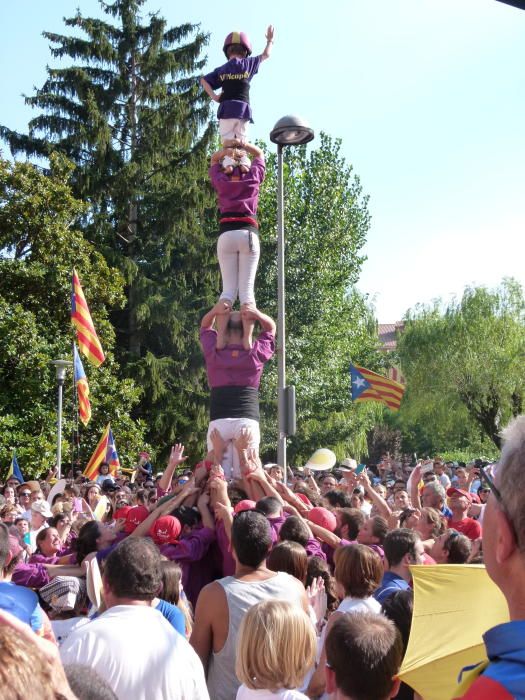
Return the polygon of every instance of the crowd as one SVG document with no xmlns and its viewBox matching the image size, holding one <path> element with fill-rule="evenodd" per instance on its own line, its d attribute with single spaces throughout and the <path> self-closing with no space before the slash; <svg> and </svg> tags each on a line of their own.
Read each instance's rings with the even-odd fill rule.
<svg viewBox="0 0 525 700">
<path fill-rule="evenodd" d="M 520 418 L 511 428 L 497 468 L 476 461 L 469 465 L 445 464 L 438 458 L 414 465 L 388 457 L 362 471 L 351 458 L 327 472 L 313 472 L 307 467 L 289 470 L 286 476 L 277 464 L 261 465 L 246 427 L 233 442 L 240 474 L 227 480 L 221 465 L 228 446 L 216 427 L 210 434 L 212 446 L 205 459 L 189 469 L 182 445 L 174 445 L 165 471 L 155 475 L 144 457 L 132 480 L 121 473 L 109 476 L 103 464 L 101 484 L 71 473 L 53 486 L 53 477 L 20 483 L 12 476 L 2 487 L 0 539 L 0 604 L 1 616 L 0 671 L 7 680 L 16 676 L 21 658 L 34 669 L 22 690 L 0 697 L 169 698 L 228 700 L 255 698 L 415 698 L 414 691 L 396 679 L 408 640 L 413 602 L 410 565 L 482 562 L 507 598 L 512 621 L 486 636 L 491 663 L 474 682 L 490 695 L 470 689 L 464 697 L 525 697 L 525 596 L 522 591 L 525 496 L 521 485 L 525 472 L 525 418 Z"/>
</svg>

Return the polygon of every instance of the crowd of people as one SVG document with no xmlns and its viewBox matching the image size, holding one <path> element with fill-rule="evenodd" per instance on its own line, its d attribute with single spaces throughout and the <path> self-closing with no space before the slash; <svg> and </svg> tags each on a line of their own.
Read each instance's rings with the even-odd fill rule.
<svg viewBox="0 0 525 700">
<path fill-rule="evenodd" d="M 240 474 L 227 479 L 221 465 L 229 445 L 216 427 L 210 433 L 212 447 L 204 460 L 189 468 L 182 445 L 175 445 L 163 473 L 137 472 L 133 481 L 121 474 L 109 475 L 105 464 L 100 485 L 77 475 L 53 485 L 53 477 L 20 483 L 12 476 L 2 487 L 0 542 L 0 605 L 1 615 L 0 670 L 7 682 L 19 672 L 19 657 L 35 667 L 23 693 L 4 697 L 45 697 L 245 700 L 249 698 L 349 698 L 354 699 L 415 698 L 414 691 L 396 677 L 408 642 L 413 604 L 411 565 L 482 562 L 508 599 L 511 621 L 486 640 L 491 663 L 474 682 L 494 694 L 480 696 L 471 688 L 464 697 L 524 698 L 525 596 L 522 592 L 524 520 L 525 418 L 520 418 L 511 429 L 497 468 L 475 462 L 469 465 L 445 464 L 439 458 L 416 464 L 388 457 L 362 471 L 351 458 L 328 472 L 312 472 L 307 468 L 283 470 L 276 464 L 261 464 L 246 427 L 233 442 Z M 515 642 L 522 641 L 517 659 Z"/>
</svg>

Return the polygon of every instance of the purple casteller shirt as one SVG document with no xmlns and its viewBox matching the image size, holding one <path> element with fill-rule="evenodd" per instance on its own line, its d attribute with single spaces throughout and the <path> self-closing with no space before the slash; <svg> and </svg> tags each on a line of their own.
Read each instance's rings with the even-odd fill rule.
<svg viewBox="0 0 525 700">
<path fill-rule="evenodd" d="M 217 332 L 213 329 L 200 329 L 200 341 L 206 364 L 209 388 L 229 386 L 250 387 L 258 389 L 264 365 L 273 355 L 275 351 L 275 337 L 271 332 L 265 331 L 261 332 L 250 350 L 245 350 L 242 345 L 230 345 L 221 350 L 216 349 Z"/>
<path fill-rule="evenodd" d="M 211 183 L 217 194 L 219 211 L 223 214 L 233 212 L 255 217 L 257 212 L 260 184 L 264 181 L 265 171 L 265 160 L 258 156 L 253 159 L 250 170 L 246 173 L 241 173 L 238 180 L 234 180 L 223 172 L 220 164 L 212 165 L 209 169 L 209 175 Z"/>
<path fill-rule="evenodd" d="M 253 77 L 258 71 L 261 61 L 261 56 L 243 58 L 233 57 L 226 63 L 203 77 L 213 90 L 216 90 L 223 87 L 227 81 L 232 79 L 240 81 L 246 81 L 250 82 Z M 226 119 L 231 118 L 252 121 L 252 114 L 249 102 L 239 99 L 228 99 L 221 102 L 218 111 L 218 119 Z"/>
</svg>

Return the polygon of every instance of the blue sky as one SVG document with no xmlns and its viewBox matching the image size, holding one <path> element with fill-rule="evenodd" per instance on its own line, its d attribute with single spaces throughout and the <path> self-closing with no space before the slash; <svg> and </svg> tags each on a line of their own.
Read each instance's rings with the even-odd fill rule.
<svg viewBox="0 0 525 700">
<path fill-rule="evenodd" d="M 369 195 L 372 223 L 364 253 L 368 256 L 358 286 L 373 299 L 380 322 L 392 322 L 417 303 L 460 293 L 467 284 L 497 285 L 504 276 L 514 276 L 525 284 L 525 84 L 525 12 L 492 0 L 326 0 L 323 4 L 312 0 L 256 3 L 197 0 L 185 4 L 171 0 L 147 0 L 144 12 L 159 10 L 172 26 L 188 21 L 199 23 L 211 35 L 207 53 L 210 68 L 222 62 L 221 46 L 225 35 L 236 28 L 249 32 L 256 51 L 263 49 L 265 27 L 271 22 L 277 27 L 273 58 L 263 65 L 252 86 L 253 137 L 265 139 L 278 117 L 295 112 L 308 120 L 314 129 L 342 139 L 344 155 L 359 176 L 365 193 Z M 45 82 L 45 64 L 55 64 L 41 31 L 65 32 L 61 17 L 73 15 L 77 5 L 86 16 L 101 16 L 100 4 L 94 0 L 19 0 L 0 9 L 1 123 L 23 131 L 32 115 L 20 96 Z"/>
</svg>

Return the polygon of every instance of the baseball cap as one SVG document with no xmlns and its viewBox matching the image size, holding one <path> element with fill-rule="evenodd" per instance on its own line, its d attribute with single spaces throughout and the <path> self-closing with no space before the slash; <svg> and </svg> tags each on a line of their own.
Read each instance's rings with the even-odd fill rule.
<svg viewBox="0 0 525 700">
<path fill-rule="evenodd" d="M 45 518 L 52 518 L 53 514 L 48 503 L 45 501 L 37 501 L 31 505 L 31 510 L 38 513 Z"/>
<path fill-rule="evenodd" d="M 118 486 L 115 484 L 113 480 L 108 478 L 109 479 L 105 479 L 102 483 L 102 487 L 101 487 L 103 492 L 108 493 L 120 490 Z"/>
<path fill-rule="evenodd" d="M 124 525 L 124 530 L 129 534 L 134 531 L 137 526 L 141 523 L 148 517 L 150 513 L 148 509 L 144 506 L 135 506 L 131 507 L 126 516 L 126 521 Z"/>
<path fill-rule="evenodd" d="M 331 532 L 335 531 L 337 525 L 336 516 L 329 510 L 323 507 L 313 507 L 307 514 L 308 520 L 322 527 Z"/>
<path fill-rule="evenodd" d="M 156 545 L 171 544 L 175 544 L 179 541 L 177 539 L 181 532 L 181 523 L 177 518 L 171 515 L 165 515 L 157 519 L 150 530 L 150 534 Z"/>
<path fill-rule="evenodd" d="M 452 497 L 456 495 L 462 496 L 467 498 L 471 503 L 472 501 L 472 495 L 468 492 L 464 490 L 454 487 L 449 487 L 447 490 L 446 494 L 448 497 Z"/>
<path fill-rule="evenodd" d="M 122 519 L 126 519 L 128 514 L 132 507 L 128 505 L 124 506 L 123 506 L 115 511 L 114 516 L 113 516 L 115 520 Z"/>
</svg>

